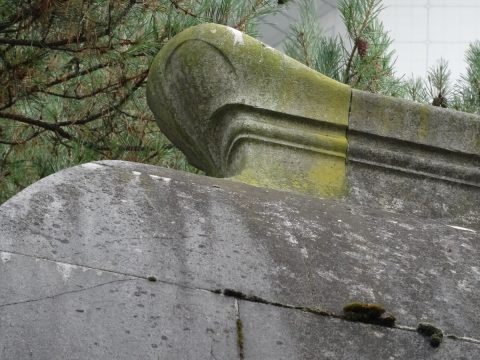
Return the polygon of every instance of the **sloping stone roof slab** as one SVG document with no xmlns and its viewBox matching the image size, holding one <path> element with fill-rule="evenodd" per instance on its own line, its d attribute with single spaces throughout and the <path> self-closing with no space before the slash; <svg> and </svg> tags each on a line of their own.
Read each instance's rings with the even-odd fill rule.
<svg viewBox="0 0 480 360">
<path fill-rule="evenodd" d="M 87 163 L 46 177 L 0 206 L 0 359 L 369 359 L 478 359 L 480 355 L 480 240 L 478 227 L 468 228 L 447 220 L 430 220 L 373 208 L 340 199 L 315 198 L 252 186 L 231 180 L 210 178 L 146 165 L 116 161 Z M 379 324 L 366 318 L 355 321 L 343 312 L 344 306 L 353 302 L 375 304 L 396 318 L 395 324 Z M 429 323 L 442 331 L 444 341 L 437 347 L 431 346 L 430 339 L 415 332 L 419 323 Z"/>
</svg>

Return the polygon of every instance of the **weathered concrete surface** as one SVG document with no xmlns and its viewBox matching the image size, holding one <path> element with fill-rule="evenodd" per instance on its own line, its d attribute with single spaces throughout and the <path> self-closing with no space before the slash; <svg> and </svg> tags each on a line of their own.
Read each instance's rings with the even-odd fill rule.
<svg viewBox="0 0 480 360">
<path fill-rule="evenodd" d="M 190 289 L 158 282 L 151 282 L 142 278 L 46 260 L 3 252 L 1 257 L 5 259 L 0 265 L 1 302 L 0 307 L 0 358 L 16 360 L 27 359 L 130 359 L 217 359 L 237 359 L 235 312 L 233 300 L 203 291 Z"/>
<path fill-rule="evenodd" d="M 106 337 L 103 348 L 83 347 L 77 358 L 121 358 L 122 352 L 137 351 L 137 358 L 161 358 L 173 351 L 173 358 L 180 358 L 194 346 L 199 350 L 193 358 L 213 358 L 207 345 L 215 343 L 215 358 L 233 358 L 237 351 L 236 337 L 232 337 L 236 313 L 232 298 L 216 294 L 215 289 L 231 289 L 259 297 L 281 312 L 298 310 L 279 308 L 279 304 L 320 308 L 339 316 L 345 304 L 355 301 L 379 303 L 396 316 L 398 325 L 414 327 L 421 321 L 431 322 L 449 334 L 471 338 L 443 343 L 440 350 L 432 348 L 416 333 L 403 329 L 387 329 L 376 326 L 374 330 L 385 335 L 387 346 L 404 355 L 427 353 L 434 358 L 449 359 L 458 351 L 464 351 L 464 359 L 475 359 L 474 353 L 480 354 L 480 269 L 478 260 L 480 255 L 479 227 L 455 228 L 456 222 L 426 220 L 329 199 L 317 199 L 259 188 L 227 180 L 208 178 L 145 165 L 114 161 L 87 164 L 66 170 L 39 181 L 0 207 L 0 242 L 1 262 L 0 283 L 3 289 L 0 299 L 0 347 L 8 360 L 16 347 L 24 351 L 46 351 L 42 344 L 49 339 L 49 328 L 53 334 L 67 334 L 63 346 L 52 334 L 50 358 L 62 358 L 67 351 L 77 352 L 73 337 L 80 333 L 89 344 Z M 342 326 L 342 333 L 360 337 L 351 345 L 372 342 L 370 326 L 329 318 L 319 319 L 318 329 L 303 326 L 301 321 L 294 323 L 279 318 L 271 318 L 272 330 L 279 323 L 292 334 L 306 332 L 322 334 L 327 320 L 333 330 Z M 254 349 L 262 344 L 260 339 L 252 339 L 247 320 L 245 328 L 245 358 L 263 358 Z M 174 350 L 143 339 L 149 335 L 158 339 L 163 335 L 181 343 L 171 343 Z M 164 327 L 151 330 L 149 316 L 162 316 Z M 342 342 L 330 350 L 340 358 L 348 358 Z M 182 326 L 191 320 L 194 336 L 185 338 Z M 318 339 L 306 337 L 303 347 L 318 348 Z M 359 348 L 359 358 L 374 358 L 371 350 Z M 135 294 L 138 285 L 147 292 L 141 302 Z M 97 302 L 108 313 L 94 316 Z M 240 317 L 247 319 L 243 301 L 239 301 Z M 175 305 L 184 301 L 184 312 L 174 313 Z M 215 334 L 226 333 L 214 341 L 207 328 L 214 329 Z M 132 334 L 122 333 L 124 324 L 131 323 Z M 32 349 L 21 342 L 33 336 Z M 154 283 L 145 280 L 151 274 L 159 280 Z M 196 335 L 202 345 L 191 345 Z M 293 344 L 286 354 L 296 354 Z M 144 315 L 137 323 L 133 314 Z M 128 342 L 131 337 L 140 339 L 138 343 Z M 417 339 L 406 349 L 410 338 Z"/>
</svg>

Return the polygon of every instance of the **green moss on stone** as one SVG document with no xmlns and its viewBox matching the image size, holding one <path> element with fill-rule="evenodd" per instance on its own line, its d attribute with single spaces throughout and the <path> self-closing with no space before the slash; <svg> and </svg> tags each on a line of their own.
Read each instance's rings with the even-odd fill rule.
<svg viewBox="0 0 480 360">
<path fill-rule="evenodd" d="M 317 307 L 304 307 L 300 309 L 303 310 L 303 311 L 317 315 L 324 316 L 333 316 L 333 314 L 327 311 Z"/>
<path fill-rule="evenodd" d="M 428 338 L 431 346 L 434 347 L 438 347 L 443 341 L 443 331 L 439 328 L 431 324 L 427 323 L 419 323 L 417 327 L 417 332 L 422 335 Z"/>
<path fill-rule="evenodd" d="M 368 323 L 388 327 L 394 327 L 396 319 L 393 315 L 381 316 L 386 312 L 383 306 L 378 304 L 362 303 L 358 302 L 354 302 L 347 305 L 343 308 L 344 313 L 343 318 L 348 321 Z"/>
<path fill-rule="evenodd" d="M 417 134 L 418 140 L 423 141 L 427 138 L 428 135 L 431 130 L 430 128 L 431 124 L 431 116 L 430 105 L 423 105 L 419 107 L 418 120 L 418 125 Z"/>
<path fill-rule="evenodd" d="M 430 345 L 433 347 L 439 347 L 440 345 L 443 341 L 443 334 L 441 333 L 435 333 L 437 334 L 433 334 L 430 339 Z"/>
<path fill-rule="evenodd" d="M 240 359 L 244 359 L 244 339 L 243 324 L 241 319 L 239 318 L 238 317 L 236 321 L 237 335 L 237 343 L 239 355 Z"/>
<path fill-rule="evenodd" d="M 385 311 L 385 310 L 382 305 L 366 303 L 355 302 L 344 306 L 343 310 L 345 313 L 352 312 L 350 313 L 361 314 L 366 315 L 373 318 L 377 318 L 381 316 Z"/>
<path fill-rule="evenodd" d="M 231 28 L 214 24 L 203 24 L 188 29 L 177 35 L 164 46 L 151 65 L 147 90 L 148 102 L 154 113 L 157 121 L 171 141 L 181 149 L 192 163 L 210 175 L 224 177 L 233 176 L 243 182 L 259 186 L 323 196 L 345 196 L 346 169 L 345 162 L 347 146 L 346 129 L 348 122 L 351 92 L 351 88 L 313 70 L 256 40 Z M 232 159 L 228 158 L 231 144 L 237 139 L 250 139 L 242 146 L 243 156 L 249 160 L 231 165 Z M 236 110 L 241 106 L 241 118 L 229 118 L 229 108 Z M 251 145 L 251 138 L 263 142 L 262 146 Z M 265 121 L 258 119 L 258 112 L 268 114 Z M 252 131 L 250 123 L 244 121 L 245 117 L 257 123 Z M 216 117 L 225 108 L 227 116 Z M 272 156 L 279 148 L 283 149 L 280 154 Z"/>
</svg>

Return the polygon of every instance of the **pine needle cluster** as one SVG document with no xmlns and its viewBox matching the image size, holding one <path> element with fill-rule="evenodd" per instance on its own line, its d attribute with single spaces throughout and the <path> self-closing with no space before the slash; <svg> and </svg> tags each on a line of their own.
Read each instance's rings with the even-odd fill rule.
<svg viewBox="0 0 480 360">
<path fill-rule="evenodd" d="M 285 50 L 288 55 L 300 61 L 318 71 L 337 80 L 363 90 L 394 95 L 396 86 L 398 82 L 394 75 L 394 51 L 390 50 L 391 40 L 378 17 L 383 8 L 381 0 L 340 0 L 339 8 L 347 33 L 345 37 L 338 36 L 334 37 L 324 35 L 321 25 L 316 17 L 317 12 L 314 0 L 300 0 L 300 21 L 292 26 L 288 37 L 285 43 Z"/>
</svg>

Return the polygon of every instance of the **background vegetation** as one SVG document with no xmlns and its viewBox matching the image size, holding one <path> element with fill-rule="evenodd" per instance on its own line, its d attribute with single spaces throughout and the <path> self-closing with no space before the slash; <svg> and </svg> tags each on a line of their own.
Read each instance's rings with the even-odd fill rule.
<svg viewBox="0 0 480 360">
<path fill-rule="evenodd" d="M 88 161 L 104 159 L 120 159 L 196 171 L 160 132 L 146 103 L 144 89 L 150 63 L 154 56 L 169 39 L 186 28 L 204 22 L 225 24 L 255 36 L 259 17 L 278 11 L 288 0 L 0 0 L 0 203 L 38 179 L 64 168 Z M 467 67 L 465 75 L 455 84 L 451 83 L 448 66 L 443 60 L 430 70 L 425 79 L 405 79 L 394 74 L 395 54 L 390 48 L 392 42 L 378 17 L 382 9 L 382 0 L 341 0 L 339 5 L 348 34 L 345 38 L 325 37 L 315 15 L 313 0 L 300 0 L 302 20 L 293 26 L 286 44 L 286 53 L 311 67 L 356 88 L 462 110 L 480 113 L 480 42 L 472 43 L 466 55 Z"/>
<path fill-rule="evenodd" d="M 183 155 L 170 144 L 157 127 L 145 99 L 145 87 L 149 66 L 154 56 L 169 39 L 186 28 L 204 22 L 213 22 L 227 25 L 255 36 L 257 23 L 260 16 L 274 12 L 279 8 L 278 1 L 269 0 L 0 0 L 0 203 L 31 183 L 60 169 L 84 162 L 102 159 L 119 159 L 150 163 L 192 171 L 197 171 L 187 164 Z"/>
<path fill-rule="evenodd" d="M 314 0 L 297 0 L 300 5 L 301 21 L 291 27 L 291 32 L 285 44 L 285 49 L 287 54 L 314 69 L 355 88 L 376 93 L 404 98 L 437 106 L 448 107 L 458 110 L 480 114 L 480 41 L 471 43 L 465 55 L 467 66 L 465 74 L 453 84 L 448 64 L 444 59 L 439 59 L 436 65 L 430 68 L 425 79 L 419 78 L 406 79 L 404 75 L 399 76 L 394 72 L 395 52 L 391 48 L 392 40 L 379 18 L 383 5 L 382 0 L 339 0 L 339 7 L 347 32 L 345 37 L 328 37 L 324 35 L 320 24 L 315 17 L 316 12 Z"/>
</svg>

